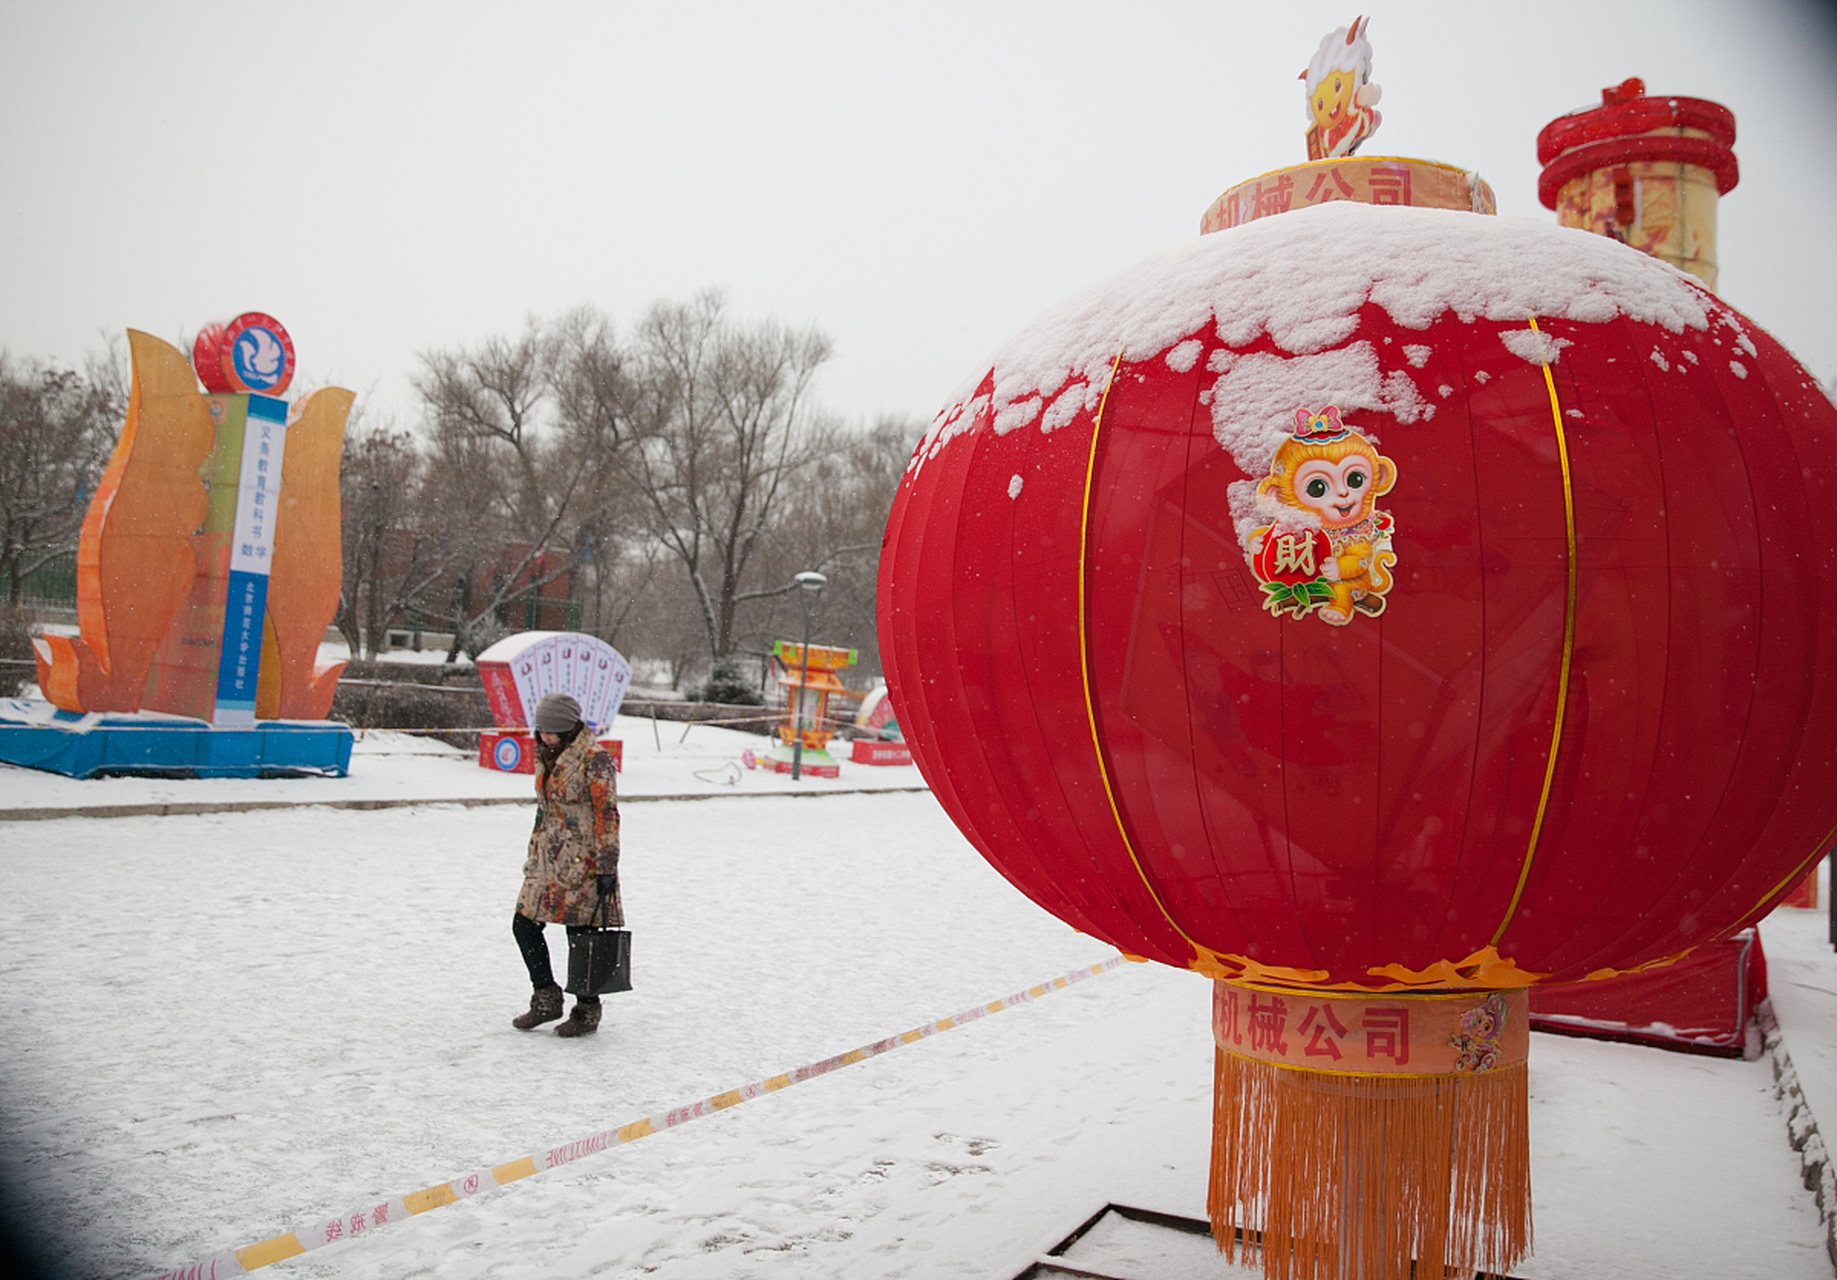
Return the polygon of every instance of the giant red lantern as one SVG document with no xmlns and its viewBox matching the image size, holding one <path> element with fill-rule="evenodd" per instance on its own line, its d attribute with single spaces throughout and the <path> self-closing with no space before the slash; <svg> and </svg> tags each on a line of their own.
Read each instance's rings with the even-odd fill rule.
<svg viewBox="0 0 1837 1280">
<path fill-rule="evenodd" d="M 1837 733 L 1837 617 L 1816 576 L 1837 542 L 1837 407 L 1781 346 L 1686 275 L 1611 240 L 1529 220 L 1339 202 L 1258 220 L 1166 251 L 1030 325 L 937 418 L 912 457 L 893 508 L 881 564 L 879 623 L 889 682 L 914 757 L 954 820 L 1007 880 L 1062 920 L 1134 954 L 1219 978 L 1220 1118 L 1213 1219 L 1289 1236 L 1271 1274 L 1329 1274 L 1336 1230 L 1344 1247 L 1504 1270 L 1529 1241 L 1522 1158 L 1462 1173 L 1460 1146 L 1523 1140 L 1523 988 L 1660 964 L 1763 915 L 1832 841 Z M 1417 1112 L 1455 1136 L 1422 1222 L 1396 1227 L 1412 1189 L 1384 1170 L 1406 1146 L 1305 1100 L 1338 1089 L 1354 1109 L 1417 1083 Z M 1330 1151 L 1388 1183 L 1355 1231 L 1344 1199 L 1309 1200 L 1251 1130 L 1259 1115 L 1301 1143 L 1310 1124 L 1337 1129 Z M 1439 1087 L 1514 1061 L 1495 1097 Z M 1280 1107 L 1269 1100 L 1303 1075 L 1256 1073 L 1258 1063 L 1319 1073 Z"/>
</svg>

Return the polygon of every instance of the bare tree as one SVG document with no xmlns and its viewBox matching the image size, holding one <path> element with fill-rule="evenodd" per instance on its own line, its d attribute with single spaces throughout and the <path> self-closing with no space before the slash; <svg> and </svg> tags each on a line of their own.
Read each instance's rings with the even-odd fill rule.
<svg viewBox="0 0 1837 1280">
<path fill-rule="evenodd" d="M 93 393 L 101 403 L 100 424 L 107 441 L 105 455 L 111 454 L 123 425 L 131 391 L 132 375 L 132 361 L 125 332 L 118 330 L 101 334 L 101 348 L 89 350 L 84 361 L 83 377 Z"/>
<path fill-rule="evenodd" d="M 631 637 L 647 635 L 647 624 L 658 610 L 660 577 L 667 553 L 655 540 L 639 540 L 611 544 L 611 554 L 593 557 L 584 568 L 590 571 L 584 575 L 589 598 L 583 600 L 584 629 L 618 648 L 628 646 Z"/>
<path fill-rule="evenodd" d="M 648 514 L 651 534 L 682 564 L 694 593 L 712 658 L 727 656 L 734 644 L 736 615 L 750 565 L 795 476 L 834 449 L 835 429 L 815 416 L 807 400 L 814 375 L 831 354 L 831 342 L 814 329 L 794 330 L 771 320 L 745 328 L 729 321 L 722 296 L 708 292 L 688 302 L 654 305 L 639 327 L 634 359 L 639 390 L 634 397 L 637 436 L 623 461 L 632 487 Z"/>
<path fill-rule="evenodd" d="M 579 578 L 588 630 L 614 644 L 655 580 L 663 550 L 644 524 L 644 511 L 630 482 L 629 456 L 636 442 L 636 406 L 643 398 L 630 353 L 618 340 L 611 321 L 596 311 L 582 307 L 555 320 L 547 330 L 548 379 L 554 395 L 557 453 L 582 476 L 574 507 L 571 541 L 581 554 Z"/>
<path fill-rule="evenodd" d="M 582 606 L 582 622 L 609 640 L 654 645 L 678 673 L 704 657 L 724 657 L 736 645 L 743 607 L 778 587 L 777 565 L 763 568 L 776 523 L 813 467 L 834 456 L 845 460 L 820 486 L 858 504 L 859 441 L 844 458 L 845 434 L 811 405 L 811 384 L 832 349 L 823 334 L 771 322 L 734 322 L 718 293 L 657 304 L 623 340 L 606 317 L 587 308 L 527 326 L 522 336 L 425 354 L 415 384 L 425 408 L 427 432 L 419 521 L 424 532 L 438 525 L 441 548 L 451 556 L 448 599 L 422 605 L 453 623 L 458 648 L 476 649 L 494 630 L 506 605 L 564 576 Z M 868 516 L 802 521 L 801 542 L 823 542 L 825 563 L 850 555 L 871 561 L 885 507 Z M 678 590 L 659 571 L 672 562 L 683 570 Z M 699 647 L 683 648 L 689 634 L 701 634 Z"/>
<path fill-rule="evenodd" d="M 549 505 L 540 478 L 540 422 L 549 398 L 546 341 L 538 323 L 531 318 L 519 340 L 492 337 L 476 348 L 434 351 L 421 355 L 423 369 L 412 381 L 425 406 L 435 440 L 504 445 L 508 450 L 508 464 L 485 468 L 479 479 L 487 479 L 505 516 L 538 514 Z M 501 453 L 479 454 L 503 461 Z"/>
<path fill-rule="evenodd" d="M 421 490 L 426 465 L 413 436 L 386 425 L 375 429 L 360 428 L 346 436 L 341 471 L 343 578 L 336 623 L 354 656 L 373 658 L 386 647 L 387 632 L 404 614 L 426 603 L 427 593 L 447 582 L 454 558 L 450 540 L 442 538 L 438 521 L 428 521 Z"/>
<path fill-rule="evenodd" d="M 19 604 L 26 578 L 49 561 L 72 549 L 114 442 L 125 401 L 99 367 L 86 374 L 36 363 L 20 364 L 0 352 L 0 574 L 9 604 Z"/>
<path fill-rule="evenodd" d="M 879 554 L 887 520 L 900 478 L 925 425 L 921 421 L 883 416 L 870 428 L 843 433 L 834 452 L 816 462 L 791 490 L 762 558 L 760 578 L 770 586 L 743 594 L 740 600 L 765 599 L 767 605 L 756 614 L 751 640 L 757 648 L 769 648 L 771 640 L 797 634 L 802 614 L 787 585 L 796 572 L 816 569 L 829 579 L 817 602 L 816 625 L 825 642 L 860 649 L 860 671 L 879 674 L 875 611 Z"/>
<path fill-rule="evenodd" d="M 425 407 L 431 435 L 426 509 L 437 519 L 455 570 L 453 595 L 439 615 L 452 625 L 455 638 L 449 661 L 463 648 L 475 653 L 499 630 L 498 616 L 507 604 L 573 574 L 589 553 L 576 536 L 581 524 L 577 500 L 588 461 L 577 451 L 559 447 L 553 428 L 553 342 L 533 319 L 518 340 L 491 338 L 478 347 L 425 353 L 415 385 Z"/>
</svg>

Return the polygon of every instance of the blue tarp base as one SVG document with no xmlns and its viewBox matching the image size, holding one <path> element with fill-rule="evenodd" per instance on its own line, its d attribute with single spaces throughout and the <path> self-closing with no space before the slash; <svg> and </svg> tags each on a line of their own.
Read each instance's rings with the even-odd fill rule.
<svg viewBox="0 0 1837 1280">
<path fill-rule="evenodd" d="M 349 726 L 327 721 L 260 721 L 250 728 L 217 728 L 205 721 L 150 712 L 126 714 L 77 714 L 61 711 L 40 700 L 0 700 L 0 762 L 49 771 L 77 778 L 132 774 L 192 777 L 346 776 L 354 738 Z"/>
</svg>

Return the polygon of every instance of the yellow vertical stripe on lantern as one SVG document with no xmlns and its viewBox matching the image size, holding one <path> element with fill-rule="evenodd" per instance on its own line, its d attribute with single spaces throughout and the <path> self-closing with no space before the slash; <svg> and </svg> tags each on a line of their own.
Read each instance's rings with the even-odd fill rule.
<svg viewBox="0 0 1837 1280">
<path fill-rule="evenodd" d="M 1194 951 L 1196 960 L 1205 959 L 1213 953 L 1193 940 L 1171 916 L 1137 856 L 1117 804 L 1098 730 L 1093 696 L 1088 621 L 1087 574 L 1088 538 L 1097 448 L 1109 396 L 1125 347 L 1113 361 L 1093 424 L 1083 500 L 1078 561 L 1078 617 L 1081 673 L 1086 710 L 1097 767 L 1118 833 L 1135 871 L 1157 909 L 1168 924 Z"/>
<path fill-rule="evenodd" d="M 1488 945 L 1498 946 L 1520 902 L 1536 852 L 1551 795 L 1567 707 L 1567 695 L 1573 655 L 1577 582 L 1577 543 L 1573 483 L 1562 413 L 1550 366 L 1555 357 L 1555 344 L 1546 344 L 1546 360 L 1541 366 L 1550 404 L 1562 478 L 1566 526 L 1567 574 L 1563 639 L 1556 710 L 1549 753 L 1538 807 L 1518 880 L 1508 907 Z M 1540 334 L 1534 315 L 1529 316 L 1530 329 Z"/>
</svg>

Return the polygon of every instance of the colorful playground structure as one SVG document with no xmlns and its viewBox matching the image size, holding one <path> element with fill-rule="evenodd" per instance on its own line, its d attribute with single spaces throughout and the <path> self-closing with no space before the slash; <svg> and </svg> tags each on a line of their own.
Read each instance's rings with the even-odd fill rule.
<svg viewBox="0 0 1837 1280">
<path fill-rule="evenodd" d="M 830 697 L 849 692 L 835 673 L 857 663 L 858 650 L 776 641 L 772 653 L 778 668 L 777 682 L 784 695 L 783 717 L 777 731 L 778 743 L 759 756 L 759 767 L 780 773 L 807 772 L 819 777 L 839 777 L 839 765 L 826 749 L 833 733 L 825 727 Z"/>
</svg>

